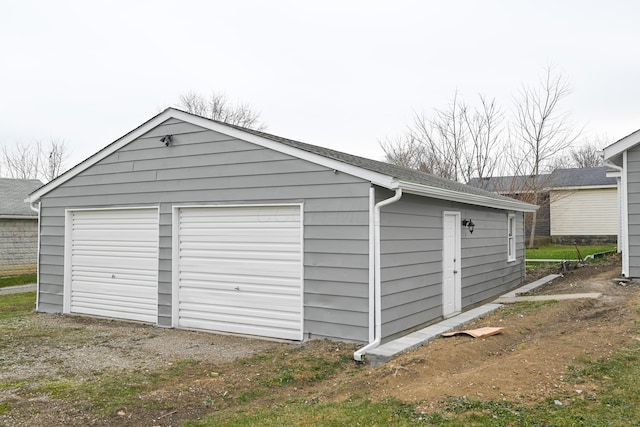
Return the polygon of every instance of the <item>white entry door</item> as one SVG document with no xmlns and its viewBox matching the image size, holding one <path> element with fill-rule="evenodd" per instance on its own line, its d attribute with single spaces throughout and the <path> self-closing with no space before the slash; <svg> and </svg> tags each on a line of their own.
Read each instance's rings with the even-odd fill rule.
<svg viewBox="0 0 640 427">
<path fill-rule="evenodd" d="M 461 274 L 460 270 L 461 264 L 461 232 L 460 234 L 461 221 L 459 212 L 444 212 L 443 221 L 443 250 L 442 255 L 443 263 L 442 292 L 443 298 L 442 302 L 443 310 L 443 317 L 449 317 L 461 311 Z"/>
</svg>

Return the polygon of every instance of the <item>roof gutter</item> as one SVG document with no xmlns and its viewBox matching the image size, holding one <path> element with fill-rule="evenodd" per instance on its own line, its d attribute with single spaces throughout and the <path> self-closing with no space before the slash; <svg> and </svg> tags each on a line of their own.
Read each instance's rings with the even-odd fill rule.
<svg viewBox="0 0 640 427">
<path fill-rule="evenodd" d="M 481 206 L 525 212 L 533 212 L 537 210 L 539 206 L 512 199 L 498 199 L 482 195 L 474 194 L 413 183 L 405 181 L 398 181 L 398 188 L 402 189 L 404 192 L 423 196 L 469 204 Z"/>
<path fill-rule="evenodd" d="M 0 215 L 0 219 L 23 219 L 27 220 L 36 219 L 39 217 L 36 215 Z"/>
<path fill-rule="evenodd" d="M 381 342 L 382 335 L 381 326 L 382 328 L 381 272 L 380 217 L 381 208 L 397 201 L 402 197 L 402 188 L 395 189 L 395 195 L 390 198 L 381 201 L 374 205 L 373 210 L 373 231 L 370 227 L 370 259 L 369 290 L 369 306 L 370 310 L 369 323 L 369 331 L 374 330 L 373 339 L 365 346 L 354 352 L 353 356 L 354 360 L 361 362 L 365 360 L 365 353 L 379 346 Z M 373 260 L 371 258 L 372 253 L 371 238 L 373 236 Z M 373 269 L 371 269 L 371 261 L 373 261 Z M 370 197 L 375 193 L 371 192 Z M 371 340 L 371 332 L 369 340 Z"/>
</svg>

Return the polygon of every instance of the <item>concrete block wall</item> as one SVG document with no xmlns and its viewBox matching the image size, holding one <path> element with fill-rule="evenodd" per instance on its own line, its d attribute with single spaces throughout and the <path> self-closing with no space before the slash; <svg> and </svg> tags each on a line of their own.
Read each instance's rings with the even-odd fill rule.
<svg viewBox="0 0 640 427">
<path fill-rule="evenodd" d="M 38 233 L 37 220 L 17 219 L 0 219 L 0 277 L 6 277 L 23 275 L 36 273 L 37 268 L 37 253 Z"/>
</svg>

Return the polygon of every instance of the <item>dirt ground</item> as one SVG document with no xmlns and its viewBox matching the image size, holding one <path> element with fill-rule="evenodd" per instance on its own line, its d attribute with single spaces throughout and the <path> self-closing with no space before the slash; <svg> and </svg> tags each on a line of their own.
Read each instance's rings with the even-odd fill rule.
<svg viewBox="0 0 640 427">
<path fill-rule="evenodd" d="M 417 350 L 401 356 L 379 369 L 370 371 L 371 383 L 383 395 L 395 396 L 404 401 L 418 403 L 423 411 L 439 410 L 442 399 L 448 396 L 465 396 L 472 399 L 489 400 L 506 400 L 523 404 L 537 403 L 548 398 L 580 399 L 598 392 L 594 385 L 586 384 L 573 384 L 566 375 L 568 366 L 580 366 L 582 361 L 606 358 L 639 340 L 638 328 L 640 300 L 638 293 L 640 286 L 634 283 L 623 286 L 611 279 L 619 277 L 620 268 L 618 263 L 609 262 L 603 265 L 586 267 L 566 272 L 564 276 L 537 290 L 535 294 L 564 294 L 588 292 L 598 292 L 603 294 L 602 298 L 559 301 L 530 310 L 506 308 L 475 322 L 470 328 L 489 326 L 506 328 L 504 333 L 481 339 L 475 339 L 465 335 L 438 339 Z"/>
<path fill-rule="evenodd" d="M 223 407 L 244 404 L 238 396 L 251 392 L 254 379 L 277 367 L 278 354 L 305 360 L 347 358 L 357 346 L 323 341 L 313 341 L 300 345 L 197 332 L 163 329 L 138 324 L 80 317 L 37 315 L 0 325 L 0 410 L 4 402 L 11 410 L 0 414 L 0 425 L 123 425 L 176 426 L 182 421 L 197 419 Z M 318 401 L 340 400 L 356 394 L 374 399 L 392 396 L 417 405 L 423 412 L 442 410 L 442 401 L 449 396 L 464 396 L 480 400 L 503 399 L 529 405 L 550 398 L 566 401 L 598 394 L 594 384 L 573 384 L 567 377 L 568 366 L 609 356 L 638 340 L 639 284 L 631 283 L 624 286 L 613 280 L 620 273 L 619 260 L 615 260 L 567 271 L 564 276 L 537 290 L 536 294 L 558 294 L 599 291 L 604 295 L 598 300 L 570 300 L 516 308 L 510 305 L 476 322 L 468 327 L 498 326 L 507 328 L 502 334 L 480 339 L 463 336 L 440 338 L 377 368 L 348 362 L 339 375 L 305 385 L 272 387 L 265 396 L 251 400 L 247 405 L 264 406 L 294 398 Z M 126 406 L 110 414 L 96 415 L 91 406 L 82 401 L 56 398 L 41 385 L 56 378 L 79 383 L 107 375 L 126 375 L 131 372 L 156 372 L 186 360 L 196 363 L 194 368 L 166 382 L 160 388 L 135 397 L 149 404 Z M 237 358 L 265 353 L 274 359 L 252 364 L 232 362 Z M 213 395 L 221 405 L 211 404 Z"/>
</svg>

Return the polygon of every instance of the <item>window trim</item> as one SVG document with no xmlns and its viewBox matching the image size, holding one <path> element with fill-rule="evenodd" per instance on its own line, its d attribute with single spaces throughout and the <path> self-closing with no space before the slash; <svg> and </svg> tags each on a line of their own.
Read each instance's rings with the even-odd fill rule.
<svg viewBox="0 0 640 427">
<path fill-rule="evenodd" d="M 516 253 L 516 217 L 514 213 L 509 213 L 507 216 L 507 261 L 509 262 L 516 261 L 517 258 Z"/>
</svg>

